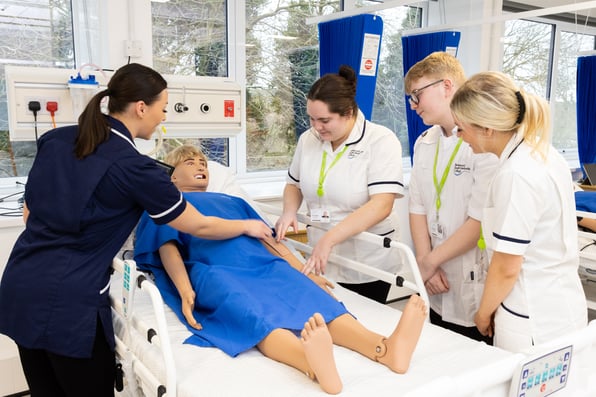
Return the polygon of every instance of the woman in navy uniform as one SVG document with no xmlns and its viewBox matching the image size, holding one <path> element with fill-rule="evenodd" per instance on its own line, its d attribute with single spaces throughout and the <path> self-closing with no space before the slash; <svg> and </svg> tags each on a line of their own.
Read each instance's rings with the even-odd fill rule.
<svg viewBox="0 0 596 397">
<path fill-rule="evenodd" d="M 160 74 L 149 68 L 138 64 L 128 64 L 115 72 L 106 89 L 98 93 L 89 103 L 81 115 L 77 125 L 58 128 L 46 133 L 39 139 L 37 155 L 27 181 L 24 214 L 26 228 L 17 241 L 10 256 L 0 284 L 0 332 L 12 338 L 18 345 L 21 361 L 32 396 L 113 396 L 115 371 L 114 340 L 109 298 L 110 269 L 112 260 L 135 226 L 144 210 L 148 212 L 155 223 L 169 225 L 183 232 L 209 239 L 225 239 L 245 234 L 258 238 L 270 237 L 273 231 L 260 220 L 231 221 L 203 215 L 187 202 L 170 180 L 169 175 L 150 158 L 137 152 L 133 138 L 149 139 L 157 125 L 164 121 L 168 97 L 166 81 Z M 107 116 L 101 112 L 101 103 L 105 96 L 109 98 Z"/>
</svg>

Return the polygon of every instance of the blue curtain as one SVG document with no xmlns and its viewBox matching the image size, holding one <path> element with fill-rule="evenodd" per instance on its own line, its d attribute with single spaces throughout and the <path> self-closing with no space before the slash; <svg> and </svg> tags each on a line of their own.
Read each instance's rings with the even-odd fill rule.
<svg viewBox="0 0 596 397">
<path fill-rule="evenodd" d="M 404 76 L 413 65 L 435 51 L 448 51 L 456 55 L 461 35 L 461 32 L 436 32 L 432 33 L 402 37 L 403 58 Z M 428 128 L 422 121 L 415 111 L 411 110 L 408 103 L 406 101 L 406 113 L 408 129 L 409 149 L 409 153 L 413 154 L 413 146 L 417 138 L 422 132 Z"/>
<path fill-rule="evenodd" d="M 587 56 L 583 57 L 578 57 L 576 93 L 577 135 L 578 152 L 581 165 L 585 164 L 596 163 L 596 99 L 594 94 L 596 91 L 596 56 Z"/>
<path fill-rule="evenodd" d="M 320 77 L 328 73 L 336 73 L 342 64 L 351 66 L 357 72 L 357 79 L 356 102 L 366 118 L 370 120 L 372 113 L 377 75 L 380 47 L 383 28 L 383 22 L 381 17 L 373 15 L 364 14 L 318 24 L 319 34 Z M 376 49 L 376 54 L 369 52 Z M 376 42 L 377 46 L 370 46 Z M 363 53 L 365 46 L 367 51 Z"/>
</svg>

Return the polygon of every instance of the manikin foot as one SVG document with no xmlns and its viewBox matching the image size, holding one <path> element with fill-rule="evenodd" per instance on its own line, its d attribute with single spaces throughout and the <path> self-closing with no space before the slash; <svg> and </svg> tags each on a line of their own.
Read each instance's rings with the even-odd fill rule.
<svg viewBox="0 0 596 397">
<path fill-rule="evenodd" d="M 393 333 L 384 342 L 386 349 L 386 353 L 377 359 L 378 361 L 386 365 L 395 372 L 402 374 L 408 370 L 412 356 L 418 341 L 427 313 L 427 308 L 422 298 L 417 295 L 412 295 L 406 305 L 399 321 Z"/>
<path fill-rule="evenodd" d="M 322 389 L 329 394 L 337 394 L 341 392 L 342 388 L 342 383 L 336 367 L 333 351 L 333 342 L 324 319 L 321 314 L 315 313 L 305 324 L 304 328 L 301 333 L 301 339 L 307 361 Z"/>
</svg>

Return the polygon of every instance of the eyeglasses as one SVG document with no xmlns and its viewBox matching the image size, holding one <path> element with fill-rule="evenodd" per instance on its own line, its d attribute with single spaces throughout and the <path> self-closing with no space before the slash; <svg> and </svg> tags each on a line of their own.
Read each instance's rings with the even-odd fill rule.
<svg viewBox="0 0 596 397">
<path fill-rule="evenodd" d="M 427 88 L 442 82 L 444 81 L 444 79 L 440 79 L 420 88 L 413 90 L 409 96 L 409 101 L 416 105 L 419 104 L 419 96 L 422 91 Z"/>
</svg>

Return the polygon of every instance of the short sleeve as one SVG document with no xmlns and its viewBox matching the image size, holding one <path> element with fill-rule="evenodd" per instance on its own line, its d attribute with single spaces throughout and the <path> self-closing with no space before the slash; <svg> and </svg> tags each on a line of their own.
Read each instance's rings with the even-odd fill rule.
<svg viewBox="0 0 596 397">
<path fill-rule="evenodd" d="M 531 241 L 534 230 L 539 220 L 542 209 L 540 193 L 534 189 L 522 177 L 511 170 L 499 173 L 492 183 L 491 189 L 493 206 L 487 208 L 493 223 L 491 228 L 493 247 L 495 251 L 516 255 L 523 255 Z"/>
<path fill-rule="evenodd" d="M 286 178 L 286 183 L 300 186 L 300 164 L 301 166 L 303 148 L 305 140 L 310 131 L 305 131 L 300 137 L 297 144 L 291 163 L 288 170 L 288 174 Z"/>
<path fill-rule="evenodd" d="M 116 171 L 114 173 L 122 189 L 128 189 L 135 200 L 149 215 L 156 224 L 166 224 L 177 218 L 183 212 L 186 207 L 186 202 L 181 193 L 171 181 L 169 175 L 161 168 L 156 165 L 155 161 L 147 156 L 141 155 L 129 157 L 118 163 Z"/>
<path fill-rule="evenodd" d="M 404 188 L 402 164 L 402 150 L 401 145 L 395 134 L 389 130 L 383 128 L 378 131 L 372 131 L 373 135 L 377 133 L 382 134 L 373 144 L 370 163 L 368 170 L 368 185 L 369 195 L 384 193 L 396 193 L 398 198 L 404 196 Z"/>
<path fill-rule="evenodd" d="M 471 154 L 474 162 L 472 191 L 468 207 L 468 216 L 477 220 L 481 220 L 483 211 L 486 204 L 486 198 L 488 193 L 488 189 L 492 179 L 498 166 L 498 157 L 491 153 L 484 153 L 480 154 Z"/>
<path fill-rule="evenodd" d="M 144 213 L 137 227 L 135 239 L 135 251 L 134 258 L 139 268 L 145 270 L 150 270 L 151 267 L 163 267 L 159 253 L 159 248 L 164 244 L 170 241 L 174 241 L 182 245 L 180 233 L 176 230 L 167 225 L 156 225 L 154 221 L 149 217 L 147 213 Z"/>
</svg>

